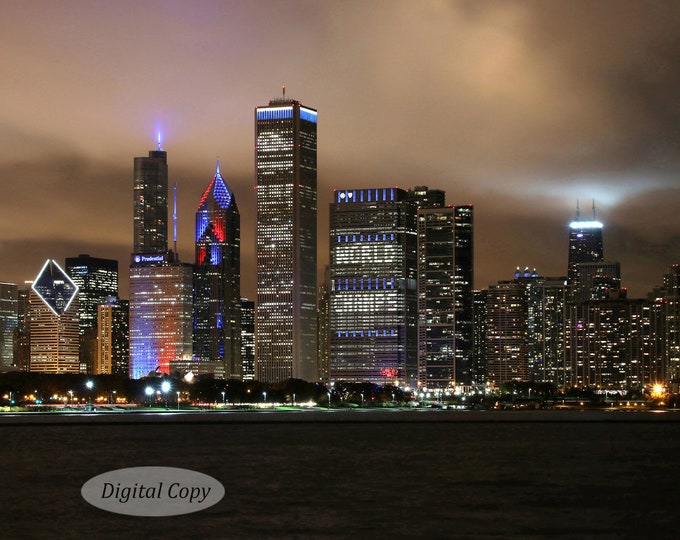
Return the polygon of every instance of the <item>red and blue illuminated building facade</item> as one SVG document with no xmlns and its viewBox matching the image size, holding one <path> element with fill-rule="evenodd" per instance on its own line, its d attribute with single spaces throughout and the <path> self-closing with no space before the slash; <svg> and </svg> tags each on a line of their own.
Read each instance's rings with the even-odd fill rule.
<svg viewBox="0 0 680 540">
<path fill-rule="evenodd" d="M 196 212 L 196 227 L 195 246 L 196 254 L 194 280 L 193 354 L 192 373 L 212 373 L 221 378 L 242 378 L 241 351 L 240 247 L 240 216 L 234 195 L 229 189 L 221 175 L 218 161 L 215 174 L 202 196 Z"/>
<path fill-rule="evenodd" d="M 158 150 L 149 152 L 149 158 L 134 158 L 134 240 L 135 252 L 132 256 L 130 268 L 130 360 L 129 373 L 131 378 L 141 378 L 153 373 L 169 373 L 175 369 L 182 370 L 192 360 L 193 272 L 193 265 L 181 263 L 175 253 L 168 250 L 167 195 L 167 154 L 159 146 Z"/>
</svg>

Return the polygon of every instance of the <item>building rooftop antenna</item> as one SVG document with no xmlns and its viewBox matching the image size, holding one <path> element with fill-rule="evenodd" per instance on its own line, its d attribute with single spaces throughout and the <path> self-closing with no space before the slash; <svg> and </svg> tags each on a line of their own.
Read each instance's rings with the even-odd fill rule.
<svg viewBox="0 0 680 540">
<path fill-rule="evenodd" d="M 578 221 L 580 220 L 580 216 L 579 201 L 577 197 L 576 204 L 576 221 Z"/>
<path fill-rule="evenodd" d="M 593 217 L 593 221 L 596 221 L 596 214 L 595 205 L 595 201 L 593 198 L 592 205 Z"/>
</svg>

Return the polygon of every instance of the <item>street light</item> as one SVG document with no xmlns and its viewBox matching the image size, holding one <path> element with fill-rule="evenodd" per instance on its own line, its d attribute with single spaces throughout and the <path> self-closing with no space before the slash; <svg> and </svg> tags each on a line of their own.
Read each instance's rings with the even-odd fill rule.
<svg viewBox="0 0 680 540">
<path fill-rule="evenodd" d="M 92 400 L 91 399 L 91 392 L 94 385 L 92 381 L 90 380 L 89 379 L 86 383 L 86 387 L 88 388 L 88 396 L 89 402 L 91 405 Z"/>
<path fill-rule="evenodd" d="M 72 406 L 73 398 L 73 390 L 68 390 L 69 396 L 70 394 L 70 400 L 69 402 Z"/>
<path fill-rule="evenodd" d="M 328 399 L 328 410 L 330 410 L 331 406 L 331 395 L 330 390 L 328 393 L 327 391 Z"/>
<path fill-rule="evenodd" d="M 170 381 L 164 380 L 161 385 L 161 391 L 163 392 L 165 399 L 165 408 L 168 409 L 167 394 L 171 387 L 171 386 L 169 382 Z"/>
<path fill-rule="evenodd" d="M 176 391 L 177 397 L 177 410 L 179 411 L 180 391 Z"/>
<path fill-rule="evenodd" d="M 361 408 L 363 408 L 364 400 L 364 394 L 363 392 L 359 395 L 361 395 Z"/>
<path fill-rule="evenodd" d="M 226 407 L 226 393 L 227 392 L 223 391 L 221 393 L 223 397 L 223 407 Z"/>
<path fill-rule="evenodd" d="M 267 397 L 267 392 L 265 391 L 263 391 L 263 397 L 265 406 L 266 405 Z"/>
<path fill-rule="evenodd" d="M 151 404 L 151 397 L 153 394 L 153 389 L 151 386 L 147 386 L 145 389 L 145 393 L 149 402 L 149 407 Z"/>
</svg>

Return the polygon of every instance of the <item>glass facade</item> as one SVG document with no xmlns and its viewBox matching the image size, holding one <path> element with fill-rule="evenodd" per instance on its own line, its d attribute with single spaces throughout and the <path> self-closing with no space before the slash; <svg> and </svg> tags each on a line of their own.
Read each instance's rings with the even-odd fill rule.
<svg viewBox="0 0 680 540">
<path fill-rule="evenodd" d="M 421 388 L 441 388 L 470 385 L 472 381 L 471 360 L 473 341 L 473 208 L 469 206 L 451 207 L 442 206 L 433 208 L 419 208 L 418 213 L 418 360 L 419 366 L 418 383 Z"/>
<path fill-rule="evenodd" d="M 316 284 L 317 260 L 316 236 L 317 202 L 317 113 L 295 100 L 272 100 L 268 106 L 257 108 L 255 112 L 255 146 L 257 189 L 257 246 L 256 359 L 256 379 L 265 382 L 274 382 L 294 378 L 312 381 L 318 380 L 317 352 L 317 307 Z"/>
<path fill-rule="evenodd" d="M 134 253 L 164 253 L 168 248 L 168 176 L 167 153 L 159 148 L 157 151 L 150 151 L 148 157 L 134 157 Z"/>
<path fill-rule="evenodd" d="M 330 296 L 329 307 L 330 381 L 366 381 L 382 384 L 388 383 L 415 386 L 417 379 L 417 267 L 416 254 L 417 248 L 416 207 L 407 197 L 407 191 L 395 188 L 336 190 L 330 208 Z"/>
<path fill-rule="evenodd" d="M 97 356 L 97 314 L 98 306 L 106 301 L 109 297 L 118 295 L 118 261 L 114 260 L 91 257 L 86 254 L 82 254 L 77 257 L 66 258 L 65 263 L 66 271 L 79 289 L 80 347 L 80 360 L 83 367 L 88 373 L 92 372 Z"/>
</svg>

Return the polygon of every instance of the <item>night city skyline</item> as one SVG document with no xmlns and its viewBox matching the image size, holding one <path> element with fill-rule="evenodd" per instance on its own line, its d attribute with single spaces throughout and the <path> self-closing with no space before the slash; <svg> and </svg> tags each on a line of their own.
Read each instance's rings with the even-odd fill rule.
<svg viewBox="0 0 680 540">
<path fill-rule="evenodd" d="M 222 173 L 239 202 L 241 221 L 242 295 L 254 299 L 255 190 L 253 110 L 285 92 L 318 110 L 318 238 L 319 270 L 328 260 L 328 207 L 336 188 L 425 186 L 446 191 L 448 204 L 475 206 L 475 287 L 480 289 L 512 276 L 514 267 L 529 265 L 545 276 L 567 275 L 568 226 L 580 200 L 582 217 L 589 217 L 592 199 L 604 227 L 604 258 L 621 262 L 622 282 L 631 297 L 641 297 L 661 282 L 667 266 L 680 261 L 680 223 L 676 218 L 680 165 L 678 128 L 680 79 L 675 65 L 680 27 L 680 6 L 666 2 L 371 2 L 286 2 L 116 3 L 113 7 L 78 1 L 58 3 L 6 2 L 0 35 L 0 56 L 5 78 L 0 94 L 7 105 L 0 120 L 0 180 L 3 184 L 0 280 L 18 283 L 35 278 L 46 258 L 63 259 L 84 253 L 120 261 L 121 296 L 127 298 L 127 262 L 132 251 L 132 159 L 155 148 L 159 130 L 168 155 L 169 183 L 178 182 L 178 249 L 182 262 L 193 262 L 194 213 L 219 155 Z M 27 208 L 38 209 L 40 218 L 28 218 Z"/>
</svg>

